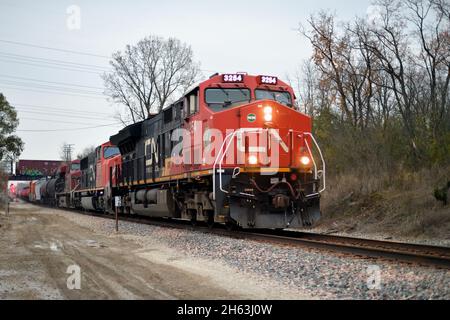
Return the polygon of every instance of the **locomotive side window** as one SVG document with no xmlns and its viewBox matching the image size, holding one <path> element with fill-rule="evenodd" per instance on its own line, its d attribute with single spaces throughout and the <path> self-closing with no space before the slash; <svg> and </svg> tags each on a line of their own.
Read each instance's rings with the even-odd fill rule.
<svg viewBox="0 0 450 320">
<path fill-rule="evenodd" d="M 164 135 L 164 140 L 165 150 L 164 154 L 165 152 L 164 158 L 169 158 L 171 155 L 171 136 L 170 132 L 166 132 Z"/>
<path fill-rule="evenodd" d="M 169 107 L 163 111 L 164 124 L 166 124 L 172 122 L 173 118 L 173 107 Z"/>
<path fill-rule="evenodd" d="M 105 147 L 104 150 L 104 159 L 109 158 L 114 156 L 120 154 L 120 152 L 119 148 L 115 147 Z"/>
<path fill-rule="evenodd" d="M 191 94 L 189 97 L 189 114 L 195 114 L 198 110 L 198 99 L 197 94 Z"/>
<path fill-rule="evenodd" d="M 197 88 L 196 90 L 192 91 L 187 95 L 184 98 L 184 117 L 187 117 L 192 115 L 198 112 L 199 108 L 198 92 L 199 92 Z"/>
<path fill-rule="evenodd" d="M 183 107 L 183 103 L 182 102 L 178 102 L 180 103 L 177 103 L 173 109 L 174 109 L 175 119 L 176 120 L 177 120 L 181 119 Z"/>
<path fill-rule="evenodd" d="M 255 96 L 256 100 L 273 100 L 287 106 L 292 106 L 292 102 L 290 93 L 285 91 L 276 91 L 268 90 L 256 89 L 255 92 Z"/>
<path fill-rule="evenodd" d="M 192 93 L 189 97 L 189 114 L 194 114 L 197 110 L 197 95 L 194 95 Z"/>
<path fill-rule="evenodd" d="M 210 89 L 206 89 L 205 94 L 206 103 L 208 104 L 209 108 L 215 111 L 221 111 L 225 109 L 241 105 L 250 102 L 251 98 L 249 89 L 234 88 L 230 89 L 226 88 L 212 88 Z"/>
<path fill-rule="evenodd" d="M 158 159 L 159 157 L 160 162 L 157 163 L 160 165 L 162 164 L 160 163 L 164 163 L 165 155 L 165 143 L 164 134 L 162 134 L 158 136 L 159 151 L 160 151 L 159 155 Z"/>
</svg>

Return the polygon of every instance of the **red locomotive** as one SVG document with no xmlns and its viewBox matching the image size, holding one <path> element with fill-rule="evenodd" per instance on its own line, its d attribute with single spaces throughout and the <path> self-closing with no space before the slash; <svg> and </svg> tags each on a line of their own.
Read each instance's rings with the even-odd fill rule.
<svg viewBox="0 0 450 320">
<path fill-rule="evenodd" d="M 216 74 L 191 90 L 181 99 L 151 118 L 127 127 L 110 138 L 111 143 L 119 147 L 122 157 L 122 166 L 116 169 L 117 179 L 120 183 L 114 195 L 122 197 L 122 208 L 123 212 L 152 216 L 204 221 L 212 225 L 217 222 L 245 228 L 281 228 L 310 226 L 320 218 L 319 200 L 320 194 L 325 188 L 325 164 L 319 148 L 311 132 L 311 118 L 295 109 L 294 102 L 295 96 L 291 87 L 275 77 L 240 74 Z M 313 146 L 320 156 L 313 157 Z"/>
<path fill-rule="evenodd" d="M 79 187 L 75 189 L 73 201 L 76 207 L 81 207 L 86 210 L 92 210 L 112 212 L 113 208 L 112 200 L 113 188 L 118 186 L 116 179 L 117 174 L 115 172 L 116 168 L 120 168 L 121 158 L 119 149 L 109 142 L 106 142 L 96 148 L 94 152 L 82 159 L 80 165 L 81 175 L 81 179 Z"/>
<path fill-rule="evenodd" d="M 79 188 L 80 184 L 81 175 L 80 166 L 80 160 L 75 160 L 71 162 L 62 164 L 57 172 L 57 181 L 55 185 L 55 189 L 56 202 L 59 207 L 75 207 L 75 203 L 73 203 L 75 191 Z"/>
<path fill-rule="evenodd" d="M 80 208 L 113 213 L 118 202 L 120 213 L 189 220 L 193 222 L 203 221 L 209 224 L 224 223 L 231 227 L 276 229 L 311 226 L 320 219 L 320 194 L 325 188 L 325 163 L 319 147 L 311 133 L 311 118 L 295 109 L 295 94 L 289 85 L 272 76 L 252 76 L 245 74 L 217 74 L 187 92 L 182 98 L 166 108 L 160 113 L 123 129 L 81 161 L 61 167 L 56 178 L 42 184 L 41 193 L 50 198 L 47 203 L 53 202 L 62 207 Z"/>
</svg>

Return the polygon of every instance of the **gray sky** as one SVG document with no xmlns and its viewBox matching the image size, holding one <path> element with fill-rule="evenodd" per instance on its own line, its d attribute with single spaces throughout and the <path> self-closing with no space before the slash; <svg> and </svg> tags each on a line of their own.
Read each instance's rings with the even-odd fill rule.
<svg viewBox="0 0 450 320">
<path fill-rule="evenodd" d="M 187 1 L 169 0 L 161 1 L 143 0 L 49 1 L 0 0 L 0 90 L 19 112 L 20 124 L 18 133 L 26 143 L 21 159 L 59 159 L 59 145 L 65 142 L 75 144 L 75 155 L 88 145 L 103 143 L 121 127 L 112 116 L 120 107 L 111 105 L 101 93 L 103 85 L 99 73 L 108 68 L 108 57 L 112 52 L 123 49 L 126 44 L 132 44 L 150 34 L 166 37 L 176 37 L 192 46 L 196 58 L 207 76 L 215 72 L 229 72 L 245 71 L 251 74 L 268 74 L 285 78 L 286 74 L 294 71 L 303 60 L 310 57 L 311 49 L 306 40 L 300 36 L 296 30 L 300 22 L 305 23 L 308 16 L 321 9 L 334 10 L 340 19 L 349 19 L 366 14 L 372 0 L 356 0 L 340 1 L 326 0 L 304 1 L 295 0 L 221 1 Z M 69 17 L 67 10 L 73 4 L 81 9 L 80 29 L 70 30 L 66 24 Z M 42 47 L 47 47 L 92 54 L 78 54 L 4 42 L 10 41 Z M 77 129 L 72 131 L 25 131 L 30 130 L 56 130 Z M 78 130 L 80 128 L 103 126 L 99 128 Z"/>
</svg>

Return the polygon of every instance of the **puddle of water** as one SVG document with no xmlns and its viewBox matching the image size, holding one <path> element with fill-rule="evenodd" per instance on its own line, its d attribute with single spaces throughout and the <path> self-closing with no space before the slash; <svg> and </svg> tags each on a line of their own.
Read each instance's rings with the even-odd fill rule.
<svg viewBox="0 0 450 320">
<path fill-rule="evenodd" d="M 60 251 L 63 247 L 62 243 L 58 240 L 56 241 L 52 241 L 48 243 L 42 242 L 34 242 L 33 247 L 35 248 L 47 250 L 50 250 L 54 252 Z"/>
<path fill-rule="evenodd" d="M 95 240 L 88 239 L 84 239 L 82 240 L 66 241 L 64 245 L 77 247 L 81 246 L 85 246 L 95 248 L 103 248 L 107 247 L 107 246 Z"/>
<path fill-rule="evenodd" d="M 47 246 L 39 244 L 36 244 L 32 246 L 35 248 L 42 249 L 47 249 Z"/>
<path fill-rule="evenodd" d="M 106 246 L 94 240 L 85 240 L 85 244 L 90 247 L 99 248 L 105 247 Z"/>
<path fill-rule="evenodd" d="M 4 277 L 17 275 L 18 273 L 17 271 L 9 270 L 0 270 L 0 277 Z"/>
</svg>

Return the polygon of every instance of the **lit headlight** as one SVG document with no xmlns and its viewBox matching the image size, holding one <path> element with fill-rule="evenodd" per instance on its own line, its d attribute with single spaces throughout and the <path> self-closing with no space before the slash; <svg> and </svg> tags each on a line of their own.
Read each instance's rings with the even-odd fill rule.
<svg viewBox="0 0 450 320">
<path fill-rule="evenodd" d="M 248 163 L 251 165 L 254 165 L 258 163 L 258 159 L 257 156 L 253 155 L 250 155 L 248 159 Z"/>
<path fill-rule="evenodd" d="M 272 121 L 272 107 L 268 106 L 264 108 L 264 119 L 267 123 L 268 122 Z"/>
<path fill-rule="evenodd" d="M 300 159 L 301 164 L 305 166 L 308 166 L 310 164 L 311 160 L 308 156 L 302 156 Z"/>
</svg>

